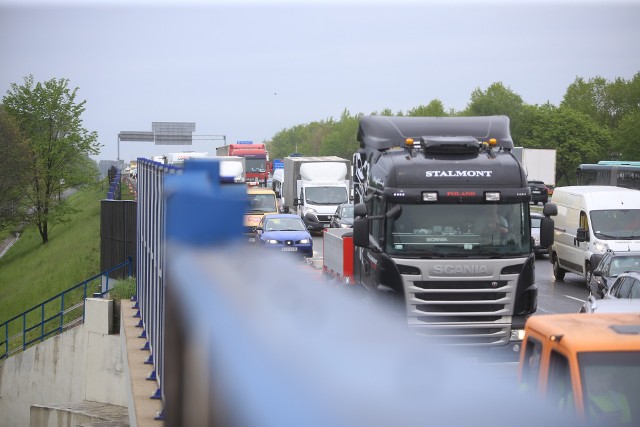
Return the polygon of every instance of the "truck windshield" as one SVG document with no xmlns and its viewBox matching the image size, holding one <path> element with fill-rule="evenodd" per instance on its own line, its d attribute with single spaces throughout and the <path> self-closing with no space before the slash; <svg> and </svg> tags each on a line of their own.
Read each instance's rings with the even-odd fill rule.
<svg viewBox="0 0 640 427">
<path fill-rule="evenodd" d="M 308 187 L 305 189 L 306 193 L 306 201 L 308 204 L 321 205 L 336 205 L 348 202 L 347 201 L 347 191 L 345 187 Z"/>
<path fill-rule="evenodd" d="M 245 158 L 246 164 L 246 168 L 248 172 L 265 172 L 266 170 L 266 159 L 264 158 Z"/>
<path fill-rule="evenodd" d="M 527 203 L 515 203 L 496 205 L 459 204 L 455 205 L 401 205 L 402 210 L 398 219 L 388 218 L 386 232 L 386 250 L 391 255 L 413 257 L 503 257 L 528 255 L 531 251 L 531 235 Z"/>
<path fill-rule="evenodd" d="M 640 239 L 640 210 L 636 209 L 632 210 L 607 210 L 593 211 L 590 213 L 593 230 L 595 236 L 600 239 Z"/>
</svg>

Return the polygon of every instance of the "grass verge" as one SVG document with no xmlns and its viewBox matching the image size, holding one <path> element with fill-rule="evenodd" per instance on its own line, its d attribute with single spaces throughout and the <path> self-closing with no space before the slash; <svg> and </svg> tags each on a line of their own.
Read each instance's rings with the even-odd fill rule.
<svg viewBox="0 0 640 427">
<path fill-rule="evenodd" d="M 0 260 L 0 323 L 25 311 L 53 296 L 95 275 L 100 272 L 100 200 L 105 197 L 104 190 L 94 186 L 78 191 L 69 197 L 69 202 L 78 212 L 72 215 L 68 223 L 55 225 L 50 229 L 49 242 L 43 245 L 37 229 L 30 227 L 25 229 L 19 240 L 14 245 Z"/>
</svg>

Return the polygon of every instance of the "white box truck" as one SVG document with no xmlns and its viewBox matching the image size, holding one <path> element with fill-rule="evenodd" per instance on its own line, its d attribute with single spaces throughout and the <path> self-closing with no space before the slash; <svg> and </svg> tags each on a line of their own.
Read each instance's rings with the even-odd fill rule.
<svg viewBox="0 0 640 427">
<path fill-rule="evenodd" d="M 535 149 L 515 147 L 513 151 L 514 155 L 524 168 L 528 181 L 542 181 L 547 186 L 554 187 L 556 178 L 556 149 Z"/>
<path fill-rule="evenodd" d="M 340 204 L 348 202 L 351 184 L 351 161 L 335 156 L 320 156 L 318 157 L 285 157 L 284 162 L 284 178 L 281 195 L 281 205 L 284 211 L 298 214 L 310 229 L 318 231 L 328 227 L 332 216 Z"/>
<path fill-rule="evenodd" d="M 554 275 L 557 280 L 563 280 L 566 273 L 571 272 L 584 276 L 588 285 L 592 270 L 597 267 L 591 264 L 591 255 L 604 253 L 608 250 L 619 251 L 640 251 L 640 191 L 631 189 L 607 186 L 569 186 L 567 187 L 557 187 L 554 191 L 549 208 L 545 205 L 545 215 L 553 217 L 553 243 L 550 247 L 549 253 Z"/>
</svg>

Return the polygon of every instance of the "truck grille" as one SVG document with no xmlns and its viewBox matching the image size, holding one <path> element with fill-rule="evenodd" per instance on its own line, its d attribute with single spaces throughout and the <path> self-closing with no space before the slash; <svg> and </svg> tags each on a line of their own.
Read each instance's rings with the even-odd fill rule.
<svg viewBox="0 0 640 427">
<path fill-rule="evenodd" d="M 418 333 L 440 340 L 445 340 L 448 344 L 472 346 L 495 346 L 508 344 L 510 336 L 510 320 L 504 317 L 511 316 L 513 309 L 512 291 L 507 280 L 464 281 L 453 280 L 451 281 L 415 281 L 407 291 L 410 325 L 418 328 Z"/>
<path fill-rule="evenodd" d="M 330 222 L 331 220 L 331 215 L 317 215 L 318 221 L 321 222 Z"/>
</svg>

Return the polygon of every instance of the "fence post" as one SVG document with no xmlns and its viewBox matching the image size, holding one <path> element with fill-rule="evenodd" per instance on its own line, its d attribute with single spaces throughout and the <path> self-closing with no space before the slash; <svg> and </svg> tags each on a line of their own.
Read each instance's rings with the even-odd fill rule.
<svg viewBox="0 0 640 427">
<path fill-rule="evenodd" d="M 246 186 L 242 185 L 221 184 L 219 176 L 219 162 L 210 160 L 199 159 L 185 162 L 184 174 L 165 176 L 164 187 L 164 198 L 166 209 L 166 242 L 170 245 L 186 245 L 194 247 L 207 247 L 224 243 L 241 238 L 243 230 L 243 215 L 247 208 Z M 184 424 L 190 406 L 193 410 L 193 403 L 184 401 L 183 389 L 190 380 L 183 377 L 188 374 L 191 360 L 184 353 L 186 321 L 183 311 L 189 309 L 181 306 L 180 291 L 168 280 L 165 290 L 166 294 L 164 311 L 166 327 L 163 333 L 166 344 L 161 367 L 170 366 L 167 370 L 161 369 L 162 395 L 166 404 L 166 426 L 179 426 Z M 203 425 L 212 425 L 211 421 L 201 420 Z"/>
</svg>

